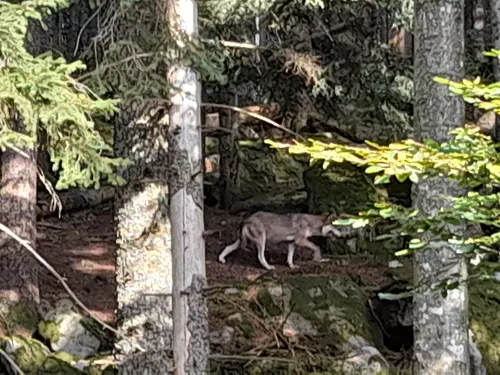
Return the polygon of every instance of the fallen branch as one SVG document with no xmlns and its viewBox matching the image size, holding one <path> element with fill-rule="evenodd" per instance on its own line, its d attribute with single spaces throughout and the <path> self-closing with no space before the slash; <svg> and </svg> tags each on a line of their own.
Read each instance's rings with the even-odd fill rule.
<svg viewBox="0 0 500 375">
<path fill-rule="evenodd" d="M 305 138 L 299 134 L 293 131 L 262 115 L 245 110 L 239 107 L 229 105 L 213 103 L 203 103 L 200 105 L 207 107 L 211 107 L 227 109 L 244 114 L 248 116 L 253 117 L 269 124 L 275 127 L 304 141 L 305 141 Z"/>
</svg>

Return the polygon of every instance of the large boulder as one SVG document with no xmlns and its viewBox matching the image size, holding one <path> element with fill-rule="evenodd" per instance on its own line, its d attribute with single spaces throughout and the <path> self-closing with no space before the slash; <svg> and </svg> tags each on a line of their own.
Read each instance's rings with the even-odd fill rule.
<svg viewBox="0 0 500 375">
<path fill-rule="evenodd" d="M 238 183 L 234 197 L 235 205 L 234 209 L 247 209 L 255 207 L 271 209 L 278 209 L 283 206 L 301 203 L 305 200 L 303 173 L 307 166 L 307 160 L 302 160 L 289 154 L 287 150 L 272 149 L 267 145 L 261 142 L 246 142 L 240 146 L 240 156 Z"/>
<path fill-rule="evenodd" d="M 331 164 L 327 169 L 323 169 L 322 163 L 316 163 L 304 172 L 304 181 L 307 193 L 307 199 L 308 209 L 311 213 L 334 212 L 338 214 L 344 213 L 355 214 L 370 207 L 376 199 L 378 190 L 363 173 L 360 169 L 348 163 L 336 164 Z"/>
<path fill-rule="evenodd" d="M 225 291 L 211 300 L 212 350 L 216 358 L 212 363 L 212 370 L 214 374 L 235 371 L 250 374 L 288 373 L 293 374 L 388 374 L 389 365 L 379 351 L 381 347 L 381 337 L 377 327 L 370 321 L 366 295 L 351 279 L 344 277 L 308 277 L 304 276 L 260 283 Z M 250 359 L 240 353 L 250 353 L 261 354 Z"/>
</svg>

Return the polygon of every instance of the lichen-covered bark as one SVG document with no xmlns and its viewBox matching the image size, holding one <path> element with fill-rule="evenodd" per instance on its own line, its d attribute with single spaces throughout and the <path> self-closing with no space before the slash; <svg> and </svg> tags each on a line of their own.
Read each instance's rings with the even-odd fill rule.
<svg viewBox="0 0 500 375">
<path fill-rule="evenodd" d="M 8 227 L 16 234 L 23 239 L 28 241 L 35 248 L 36 236 L 36 186 L 37 179 L 36 150 L 17 150 L 8 149 L 1 155 L 0 206 L 0 222 Z M 10 303 L 20 302 L 30 308 L 35 309 L 39 302 L 38 276 L 39 264 L 31 254 L 15 240 L 3 232 L 0 232 L 0 311 L 6 313 Z M 14 116 L 15 128 L 18 132 L 24 130 L 20 121 Z M 12 334 L 22 334 L 22 332 L 15 332 Z"/>
<path fill-rule="evenodd" d="M 180 63 L 170 67 L 169 80 L 172 86 L 171 99 L 169 134 L 170 160 L 169 165 L 170 213 L 172 233 L 173 273 L 173 309 L 174 327 L 173 346 L 176 375 L 190 374 L 206 374 L 208 369 L 208 311 L 204 295 L 204 289 L 206 285 L 205 256 L 203 205 L 203 172 L 201 120 L 201 86 L 196 71 Z M 176 39 L 187 36 L 193 36 L 198 32 L 197 7 L 196 1 L 190 0 L 169 1 L 168 21 L 171 33 Z"/>
<path fill-rule="evenodd" d="M 141 374 L 162 375 L 172 371 L 172 355 L 171 351 L 172 335 L 172 266 L 170 224 L 168 213 L 168 188 L 167 173 L 168 167 L 167 124 L 160 118 L 162 110 L 155 107 L 154 103 L 144 104 L 138 100 L 124 103 L 116 126 L 115 137 L 116 156 L 130 159 L 135 163 L 120 172 L 128 184 L 118 189 L 115 210 L 115 216 L 117 240 L 117 268 L 116 273 L 119 328 L 129 339 L 119 339 L 116 345 L 116 356 L 120 363 L 119 368 L 120 374 Z M 133 343 L 140 344 L 146 352 L 139 352 Z"/>
<path fill-rule="evenodd" d="M 500 0 L 482 0 L 485 2 L 486 18 L 486 43 L 488 48 L 500 49 Z M 496 59 L 491 59 L 495 80 L 500 81 L 500 62 Z"/>
<path fill-rule="evenodd" d="M 461 284 L 459 288 L 450 291 L 446 297 L 442 296 L 439 290 L 433 291 L 428 287 L 446 278 L 455 279 L 454 273 L 463 281 L 467 275 L 466 262 L 457 255 L 453 246 L 446 242 L 432 242 L 425 250 L 415 253 L 415 276 L 417 285 L 422 286 L 414 298 L 415 365 L 414 369 L 417 374 L 435 375 L 440 374 L 469 374 L 468 321 L 468 295 L 466 285 Z M 432 139 L 441 142 L 449 138 L 448 131 L 462 125 L 464 120 L 464 106 L 461 99 L 450 95 L 446 86 L 432 82 L 434 76 L 442 76 L 457 80 L 463 78 L 463 63 L 464 47 L 463 0 L 416 0 L 415 5 L 415 103 L 414 111 L 415 132 L 417 140 Z M 415 207 L 425 215 L 434 215 L 445 203 L 443 197 L 460 195 L 464 193 L 456 184 L 444 178 L 439 177 L 426 180 L 415 185 L 412 199 Z M 461 227 L 455 227 L 456 232 L 465 229 Z"/>
</svg>

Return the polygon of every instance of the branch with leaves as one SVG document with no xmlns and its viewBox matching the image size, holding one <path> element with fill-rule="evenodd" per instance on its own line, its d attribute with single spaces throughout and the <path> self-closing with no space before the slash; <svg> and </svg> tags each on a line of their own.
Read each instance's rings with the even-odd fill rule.
<svg viewBox="0 0 500 375">
<path fill-rule="evenodd" d="M 322 163 L 325 170 L 330 164 L 347 162 L 365 168 L 365 174 L 374 175 L 374 183 L 378 185 L 390 183 L 391 178 L 396 178 L 400 183 L 409 179 L 414 183 L 429 178 L 440 176 L 449 178 L 458 182 L 461 186 L 478 190 L 479 187 L 485 187 L 487 191 L 500 187 L 500 155 L 497 151 L 498 145 L 476 125 L 466 125 L 449 133 L 452 137 L 449 141 L 440 144 L 432 140 L 428 140 L 422 143 L 409 139 L 383 146 L 368 141 L 362 146 L 343 145 L 312 140 L 290 144 L 267 141 L 274 148 L 288 149 L 290 154 L 307 154 L 311 163 Z M 379 197 L 380 201 L 374 203 L 373 208 L 353 216 L 341 218 L 334 223 L 338 225 L 348 225 L 358 228 L 388 220 L 400 224 L 390 232 L 377 237 L 378 240 L 398 236 L 411 236 L 408 248 L 397 252 L 396 255 L 405 255 L 424 247 L 431 241 L 447 241 L 456 245 L 457 252 L 474 258 L 476 263 L 485 253 L 492 252 L 498 254 L 496 247 L 500 241 L 500 193 L 482 194 L 476 191 L 470 191 L 465 197 L 442 197 L 450 202 L 435 215 L 431 217 L 423 215 L 415 208 L 407 208 L 390 202 L 387 198 Z M 459 95 L 479 108 L 492 110 L 500 114 L 500 87 L 499 83 L 489 84 L 481 83 L 480 79 L 455 82 L 436 77 L 436 81 L 448 85 L 453 95 Z M 480 224 L 493 228 L 494 233 L 490 235 L 473 235 L 466 233 L 455 234 L 453 226 Z M 490 55 L 500 56 L 500 51 L 491 51 Z"/>
</svg>

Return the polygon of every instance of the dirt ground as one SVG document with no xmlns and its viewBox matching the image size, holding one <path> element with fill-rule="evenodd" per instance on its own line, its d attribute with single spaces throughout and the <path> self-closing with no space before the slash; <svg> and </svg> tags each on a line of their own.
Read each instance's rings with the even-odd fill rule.
<svg viewBox="0 0 500 375">
<path fill-rule="evenodd" d="M 38 223 L 38 251 L 67 281 L 68 285 L 93 313 L 108 323 L 114 323 L 115 297 L 115 243 L 113 227 L 112 205 L 108 203 L 92 209 L 65 215 L 60 218 L 48 218 Z M 205 216 L 206 230 L 212 233 L 206 237 L 207 274 L 209 285 L 231 285 L 232 280 L 255 279 L 267 272 L 258 263 L 256 253 L 238 250 L 227 257 L 227 264 L 220 264 L 217 260 L 218 253 L 228 244 L 236 239 L 241 221 L 246 214 L 232 215 L 220 210 L 206 209 Z M 369 280 L 368 284 L 382 285 L 389 280 L 381 273 L 380 267 L 363 262 L 354 262 L 344 259 L 334 259 L 330 262 L 317 264 L 311 261 L 311 254 L 297 250 L 295 259 L 299 269 L 290 270 L 286 265 L 286 248 L 270 247 L 267 255 L 269 263 L 275 265 L 277 269 L 269 274 L 276 276 L 299 274 L 322 275 L 346 274 L 360 281 Z M 53 276 L 44 271 L 40 276 L 41 298 L 51 304 L 57 300 L 68 295 Z"/>
</svg>

